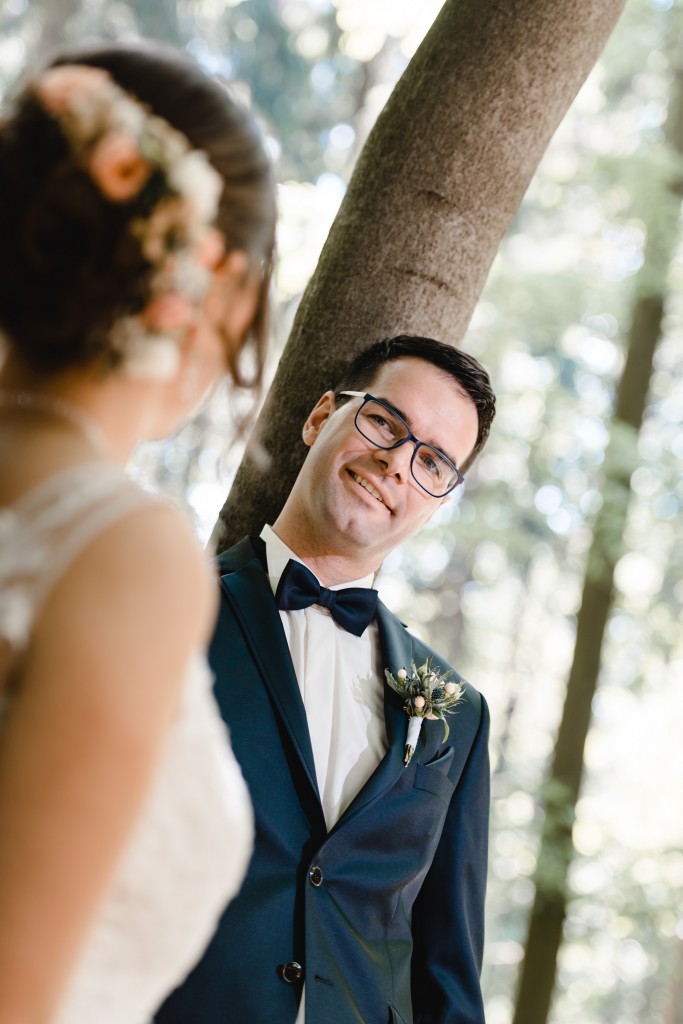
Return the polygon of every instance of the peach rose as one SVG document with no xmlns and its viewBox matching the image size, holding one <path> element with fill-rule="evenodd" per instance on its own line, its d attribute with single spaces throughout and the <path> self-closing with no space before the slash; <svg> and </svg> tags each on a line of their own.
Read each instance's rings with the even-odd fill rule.
<svg viewBox="0 0 683 1024">
<path fill-rule="evenodd" d="M 182 294 L 169 292 L 152 298 L 140 315 L 145 325 L 150 329 L 159 333 L 180 330 L 189 326 L 193 321 L 195 314 L 195 308 L 188 297 Z"/>
<path fill-rule="evenodd" d="M 413 703 L 414 707 L 418 709 L 422 709 L 425 705 L 425 699 L 421 695 L 417 695 L 417 696 L 413 698 Z"/>
<path fill-rule="evenodd" d="M 150 176 L 151 170 L 149 165 L 140 154 L 134 139 L 124 131 L 111 131 L 102 137 L 91 152 L 88 164 L 89 173 L 104 196 L 114 202 L 125 202 L 137 195 Z"/>
<path fill-rule="evenodd" d="M 90 91 L 109 83 L 111 79 L 107 72 L 101 69 L 79 65 L 65 65 L 46 70 L 37 80 L 34 89 L 43 107 L 54 116 L 58 116 L 68 109 L 76 95 L 87 97 Z"/>
</svg>

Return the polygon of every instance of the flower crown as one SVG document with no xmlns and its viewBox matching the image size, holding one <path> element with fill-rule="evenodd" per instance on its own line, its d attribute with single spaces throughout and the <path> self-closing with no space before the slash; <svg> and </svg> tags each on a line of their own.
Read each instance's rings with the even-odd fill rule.
<svg viewBox="0 0 683 1024">
<path fill-rule="evenodd" d="M 185 136 L 122 89 L 104 69 L 74 64 L 48 69 L 32 82 L 30 90 L 46 114 L 56 121 L 76 162 L 85 170 L 102 196 L 113 204 L 125 204 L 149 198 L 146 215 L 132 216 L 128 229 L 138 240 L 144 257 L 152 267 L 149 302 L 139 314 L 123 318 L 114 325 L 111 336 L 113 350 L 121 355 L 125 371 L 133 376 L 169 379 L 177 374 L 180 358 L 179 342 L 195 318 L 213 272 L 225 253 L 224 235 L 213 226 L 223 186 L 222 179 L 203 152 L 193 149 Z"/>
</svg>

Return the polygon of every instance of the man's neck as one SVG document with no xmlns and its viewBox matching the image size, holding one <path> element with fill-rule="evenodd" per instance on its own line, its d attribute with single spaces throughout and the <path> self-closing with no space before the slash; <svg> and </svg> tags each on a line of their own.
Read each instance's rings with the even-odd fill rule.
<svg viewBox="0 0 683 1024">
<path fill-rule="evenodd" d="M 317 538 L 294 533 L 278 518 L 271 528 L 276 535 L 305 565 L 313 571 L 323 586 L 332 586 L 346 583 L 360 579 L 377 571 L 379 567 L 344 554 L 332 552 Z"/>
</svg>

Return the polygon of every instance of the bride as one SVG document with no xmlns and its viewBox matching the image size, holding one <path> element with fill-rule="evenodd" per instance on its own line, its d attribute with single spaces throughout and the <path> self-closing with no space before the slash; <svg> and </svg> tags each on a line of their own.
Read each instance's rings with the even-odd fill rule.
<svg viewBox="0 0 683 1024">
<path fill-rule="evenodd" d="M 163 500 L 144 494 L 121 470 L 136 442 L 165 435 L 186 416 L 227 368 L 240 384 L 239 353 L 248 342 L 261 372 L 274 230 L 274 197 L 270 166 L 250 117 L 193 64 L 159 47 L 93 48 L 62 59 L 30 79 L 0 126 L 0 322 L 6 349 L 0 379 L 0 1024 L 142 1024 L 201 955 L 224 905 L 240 886 L 251 848 L 253 819 L 246 789 L 215 707 L 204 654 L 217 604 L 209 566 L 183 516 Z"/>
</svg>

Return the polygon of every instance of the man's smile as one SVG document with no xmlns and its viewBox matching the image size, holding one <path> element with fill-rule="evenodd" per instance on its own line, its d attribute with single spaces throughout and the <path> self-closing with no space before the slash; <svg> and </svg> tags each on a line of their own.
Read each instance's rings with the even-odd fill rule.
<svg viewBox="0 0 683 1024">
<path fill-rule="evenodd" d="M 348 470 L 350 476 L 376 499 L 391 511 L 385 500 L 380 493 L 369 481 L 352 470 Z"/>
</svg>

